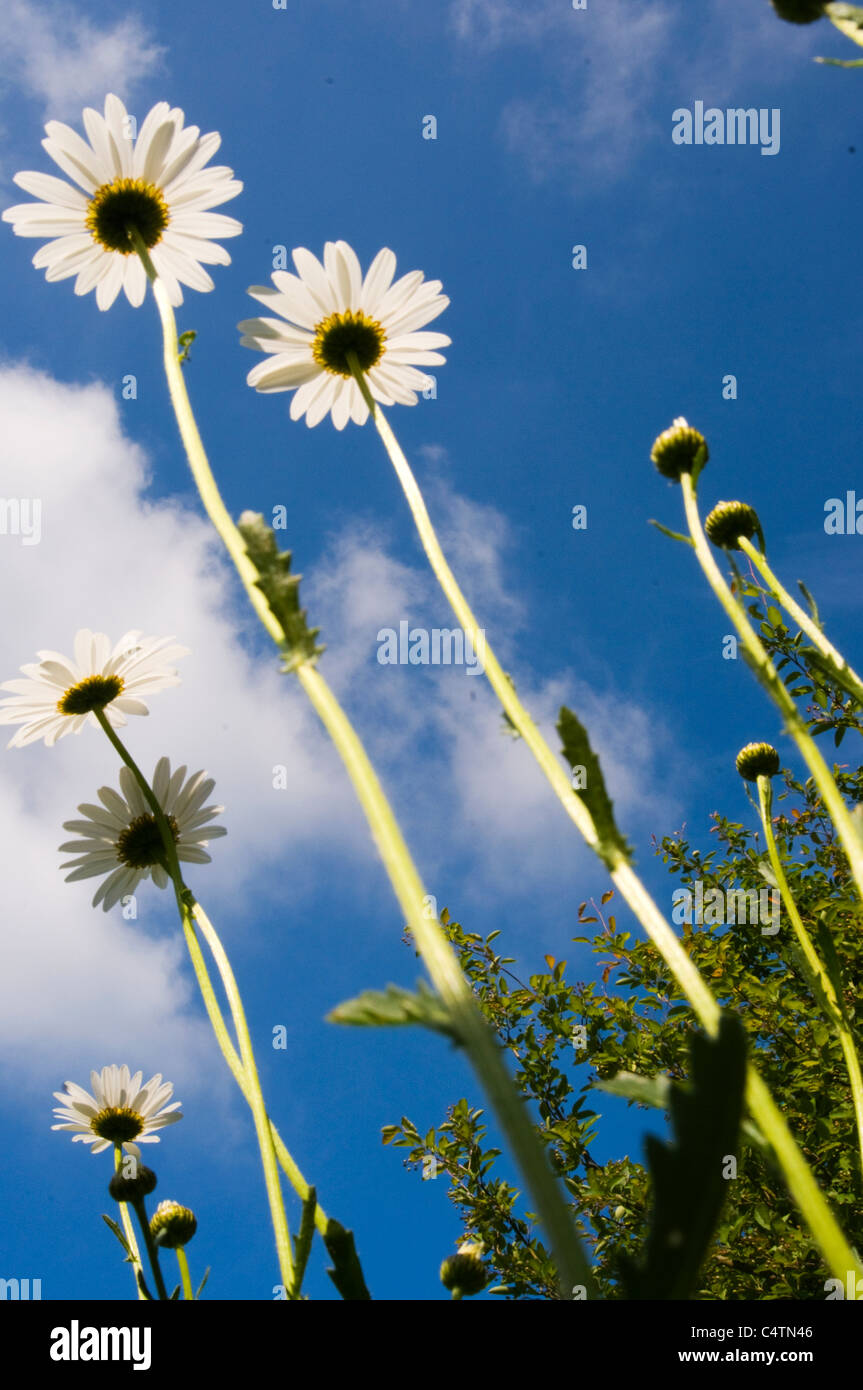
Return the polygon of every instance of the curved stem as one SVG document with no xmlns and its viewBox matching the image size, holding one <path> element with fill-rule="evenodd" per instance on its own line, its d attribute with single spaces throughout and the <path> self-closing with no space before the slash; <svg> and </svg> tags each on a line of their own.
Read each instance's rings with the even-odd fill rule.
<svg viewBox="0 0 863 1390">
<path fill-rule="evenodd" d="M 771 818 L 772 790 L 770 779 L 761 774 L 757 780 L 760 812 L 770 863 L 783 901 L 805 961 L 816 1003 L 822 995 L 828 1006 L 828 1019 L 837 1032 L 844 1056 L 852 1094 L 860 1153 L 861 1169 L 863 1173 L 863 1077 L 851 1030 L 841 1001 L 804 925 L 790 889 L 778 851 Z"/>
<path fill-rule="evenodd" d="M 362 803 L 397 896 L 432 979 L 453 1010 L 453 1021 L 488 1093 L 536 1203 L 537 1209 L 552 1243 L 564 1289 L 583 1284 L 590 1297 L 597 1293 L 595 1281 L 545 1154 L 534 1133 L 529 1116 L 463 976 L 456 957 L 439 924 L 431 924 L 423 914 L 425 894 L 391 810 L 357 736 L 311 661 L 293 667 L 329 733 L 338 732 L 337 746 Z M 258 572 L 248 557 L 242 537 L 224 507 L 194 419 L 179 361 L 175 318 L 166 293 L 140 237 L 132 237 L 152 285 L 163 328 L 165 368 L 173 407 L 195 481 L 207 513 L 229 552 L 256 613 L 281 652 L 290 655 L 286 636 L 257 585 Z"/>
<path fill-rule="evenodd" d="M 454 951 L 439 923 L 425 916 L 424 906 L 427 895 L 392 811 L 361 742 L 321 674 L 311 664 L 301 664 L 295 672 L 342 759 L 364 811 L 401 908 L 432 981 L 447 1005 L 456 1031 L 470 1057 L 533 1196 L 539 1214 L 551 1240 L 564 1291 L 582 1284 L 592 1298 L 597 1292 L 590 1266 L 574 1232 L 556 1181 L 529 1122 L 526 1107 L 504 1065 L 501 1054 L 465 980 Z"/>
<path fill-rule="evenodd" d="M 826 637 L 821 629 L 783 586 L 768 564 L 765 555 L 751 544 L 748 538 L 741 536 L 736 542 L 764 579 L 772 595 L 784 608 L 817 649 L 835 668 L 835 680 L 863 706 L 863 682 L 840 653 Z"/>
<path fill-rule="evenodd" d="M 122 741 L 110 725 L 103 710 L 96 710 L 96 717 L 117 752 L 134 777 L 152 811 L 162 838 L 167 870 L 172 878 L 182 921 L 186 924 L 186 913 L 190 912 L 202 927 L 223 981 L 239 1043 L 241 1068 L 247 1084 L 244 1094 L 253 1112 L 283 1284 L 288 1290 L 293 1284 L 293 1257 L 270 1125 L 261 1089 L 247 1025 L 237 984 L 226 955 L 215 930 L 183 881 L 174 840 L 164 812 L 150 786 Z M 215 1031 L 224 1055 L 231 1065 L 225 1046 L 227 1031 Z"/>
<path fill-rule="evenodd" d="M 285 646 L 283 634 L 261 591 L 255 587 L 258 574 L 246 552 L 245 543 L 226 508 L 213 477 L 191 406 L 179 357 L 179 348 L 175 315 L 166 290 L 158 275 L 142 239 L 134 228 L 129 228 L 130 235 L 150 281 L 163 328 L 164 363 L 172 404 L 193 477 L 208 516 L 228 551 L 260 620 L 280 649 Z"/>
<path fill-rule="evenodd" d="M 819 790 L 842 843 L 859 894 L 863 899 L 863 846 L 833 777 L 768 655 L 720 572 L 701 526 L 694 485 L 690 474 L 683 474 L 681 480 L 687 520 L 697 556 L 707 580 L 726 613 L 736 628 L 757 678 L 783 713 L 786 731 L 791 735 Z"/>
<path fill-rule="evenodd" d="M 355 354 L 348 354 L 353 373 L 404 492 L 428 560 L 458 620 L 478 657 L 482 654 L 485 673 L 506 714 L 524 740 L 564 808 L 586 841 L 609 867 L 611 877 L 665 961 L 683 993 L 708 1032 L 716 1035 L 720 1007 L 677 937 L 618 848 L 602 843 L 587 806 L 575 793 L 561 763 L 518 698 L 513 685 L 497 661 L 444 556 L 416 480 L 388 422 L 370 392 Z M 746 1095 L 755 1119 L 774 1148 L 792 1194 L 812 1232 L 836 1275 L 858 1265 L 769 1091 L 750 1062 L 748 1069 Z"/>
</svg>

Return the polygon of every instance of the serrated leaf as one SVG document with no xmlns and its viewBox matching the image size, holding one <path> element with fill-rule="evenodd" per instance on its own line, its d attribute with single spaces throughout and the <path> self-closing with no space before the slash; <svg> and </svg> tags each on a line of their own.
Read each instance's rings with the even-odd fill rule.
<svg viewBox="0 0 863 1390">
<path fill-rule="evenodd" d="M 448 1036 L 455 1041 L 459 1041 L 449 1010 L 436 992 L 420 979 L 416 993 L 390 983 L 384 991 L 368 990 L 360 995 L 337 1006 L 327 1016 L 327 1022 L 356 1026 L 391 1026 L 422 1025 Z"/>
<path fill-rule="evenodd" d="M 609 867 L 622 855 L 627 862 L 631 862 L 633 849 L 619 831 L 615 822 L 612 803 L 608 795 L 598 758 L 592 750 L 587 732 L 574 713 L 562 705 L 556 728 L 561 738 L 563 755 L 571 768 L 585 767 L 586 786 L 582 789 L 574 789 L 574 793 L 585 805 L 590 813 L 599 838 L 598 852 Z"/>
<path fill-rule="evenodd" d="M 309 629 L 305 611 L 299 607 L 299 585 L 301 576 L 290 574 L 291 551 L 279 552 L 274 532 L 262 515 L 246 511 L 241 516 L 237 524 L 249 557 L 260 575 L 256 585 L 264 595 L 284 634 L 289 653 L 285 661 L 285 670 L 291 670 L 306 661 L 314 661 L 326 649 L 315 641 L 321 629 Z"/>
<path fill-rule="evenodd" d="M 707 1252 L 728 1187 L 722 1174 L 724 1161 L 738 1152 L 746 1075 L 746 1033 L 736 1015 L 722 1014 L 717 1038 L 695 1033 L 691 1041 L 690 1084 L 672 1088 L 669 1106 L 675 1141 L 668 1145 L 650 1135 L 645 1144 L 653 1185 L 653 1213 L 643 1261 L 639 1264 L 626 1255 L 621 1257 L 623 1281 L 628 1299 L 686 1299 L 693 1293 L 700 1267 Z"/>
<path fill-rule="evenodd" d="M 353 1232 L 343 1227 L 339 1222 L 330 1218 L 323 1238 L 325 1246 L 333 1261 L 333 1267 L 326 1270 L 344 1301 L 371 1301 L 371 1296 L 366 1286 L 360 1262 L 356 1252 Z"/>
</svg>

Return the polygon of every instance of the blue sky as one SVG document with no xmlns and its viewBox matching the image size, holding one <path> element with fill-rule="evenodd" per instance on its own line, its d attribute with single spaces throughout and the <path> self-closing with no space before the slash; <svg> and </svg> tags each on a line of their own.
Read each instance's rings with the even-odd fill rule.
<svg viewBox="0 0 863 1390">
<path fill-rule="evenodd" d="M 239 346 L 235 323 L 254 312 L 246 287 L 268 282 L 275 248 L 349 240 L 365 266 L 382 245 L 444 285 L 452 305 L 434 326 L 452 337 L 434 399 L 390 412 L 468 597 L 529 706 L 548 730 L 564 700 L 588 723 L 644 878 L 670 912 L 673 883 L 653 860 L 649 839 L 681 827 L 706 846 L 712 810 L 751 816 L 732 759 L 743 742 L 768 737 L 797 766 L 746 667 L 720 656 L 726 624 L 686 551 L 647 526 L 650 516 L 678 528 L 681 497 L 648 463 L 653 437 L 681 413 L 706 434 L 713 454 L 700 488 L 704 505 L 736 496 L 758 507 L 776 571 L 813 589 L 839 646 L 856 646 L 861 539 L 824 534 L 825 501 L 859 488 L 855 367 L 863 307 L 847 228 L 859 224 L 860 74 L 813 64 L 814 54 L 854 55 L 829 25 L 782 25 L 765 0 L 591 4 L 577 13 L 562 0 L 321 1 L 311 4 L 149 3 L 123 14 L 95 0 L 60 7 L 10 0 L 0 24 L 0 180 L 5 206 L 20 200 L 13 172 L 53 167 L 38 143 L 50 117 L 80 127 L 80 111 L 113 89 L 140 118 L 159 99 L 184 108 L 187 121 L 222 133 L 220 156 L 246 185 L 225 211 L 245 224 L 210 295 L 187 293 L 178 324 L 198 331 L 186 379 L 229 510 L 285 508 L 305 604 L 328 646 L 322 665 L 372 752 L 430 890 L 472 931 L 494 930 L 527 974 L 550 952 L 587 977 L 591 956 L 572 945 L 578 903 L 607 887 L 602 868 L 581 845 L 521 746 L 506 739 L 484 683 L 458 669 L 380 667 L 375 634 L 386 625 L 451 625 L 374 430 L 291 423 L 288 395 L 258 397 L 244 382 L 257 357 Z M 323 1021 L 330 1007 L 364 988 L 417 979 L 395 902 L 341 768 L 296 688 L 281 677 L 200 514 L 167 402 L 155 306 L 98 308 L 29 266 L 35 245 L 1 229 L 3 497 L 40 497 L 44 532 L 37 547 L 0 535 L 6 611 L 0 642 L 4 680 L 43 646 L 69 650 L 77 627 L 173 633 L 190 648 L 179 689 L 162 694 L 126 732 L 148 770 L 162 752 L 214 775 L 230 833 L 190 881 L 218 925 L 241 983 L 272 1114 L 328 1211 L 353 1228 L 375 1297 L 441 1298 L 437 1269 L 461 1229 L 440 1185 L 406 1173 L 379 1130 L 407 1113 L 424 1132 L 461 1094 L 482 1102 L 462 1059 L 431 1035 L 340 1030 Z M 4 1222 L 0 1275 L 43 1279 L 43 1297 L 126 1297 L 126 1275 L 100 1222 L 110 1165 L 50 1130 L 53 1091 L 112 1061 L 172 1078 L 186 1118 L 150 1150 L 160 1188 L 198 1212 L 192 1272 L 212 1264 L 212 1297 L 268 1299 L 278 1278 L 250 1123 L 207 1027 L 167 897 L 144 885 L 137 922 L 91 910 L 86 884 L 64 885 L 57 871 L 61 821 L 117 774 L 111 749 L 91 730 L 77 739 L 5 753 L 0 808 L 6 854 L 0 1015 Z M 695 103 L 781 111 L 781 149 L 673 144 L 672 112 Z M 640 1152 L 641 1123 L 604 1101 L 597 1157 Z M 319 1255 L 307 1283 L 312 1297 L 333 1296 Z M 289 791 L 272 789 L 273 766 L 288 768 Z M 288 1027 L 288 1051 L 269 1046 L 277 1024 Z M 121 399 L 124 375 L 137 377 L 137 400 Z M 587 530 L 570 526 L 577 503 L 588 506 Z M 722 378 L 737 376 L 737 400 L 723 400 Z M 571 267 L 576 244 L 587 246 L 587 269 Z M 422 139 L 425 116 L 436 116 L 437 139 Z"/>
</svg>

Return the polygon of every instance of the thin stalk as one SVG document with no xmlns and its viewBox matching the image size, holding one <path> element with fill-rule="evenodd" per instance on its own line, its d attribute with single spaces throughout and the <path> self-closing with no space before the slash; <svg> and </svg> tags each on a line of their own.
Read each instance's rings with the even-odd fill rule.
<svg viewBox="0 0 863 1390">
<path fill-rule="evenodd" d="M 724 610 L 736 628 L 757 677 L 779 708 L 784 718 L 786 731 L 791 735 L 821 794 L 822 799 L 835 826 L 850 866 L 857 890 L 863 900 L 863 846 L 833 777 L 773 664 L 719 570 L 702 528 L 691 474 L 685 472 L 681 478 L 686 515 L 696 554 L 705 576 Z"/>
<path fill-rule="evenodd" d="M 293 1267 L 290 1237 L 271 1132 L 241 999 L 234 975 L 215 929 L 184 883 L 177 856 L 175 842 L 163 810 L 144 776 L 101 710 L 96 710 L 96 717 L 119 756 L 132 773 L 152 811 L 163 841 L 166 869 L 173 881 L 182 920 L 186 910 L 190 910 L 204 932 L 223 980 L 239 1044 L 240 1061 L 248 1088 L 244 1093 L 253 1113 L 283 1284 L 289 1289 L 293 1280 Z M 224 1040 L 217 1031 L 217 1038 L 225 1056 Z"/>
<path fill-rule="evenodd" d="M 184 1247 L 178 1246 L 175 1251 L 180 1273 L 184 1301 L 194 1301 L 194 1295 L 192 1287 L 188 1262 Z"/>
<path fill-rule="evenodd" d="M 778 851 L 772 824 L 772 786 L 769 778 L 762 774 L 757 779 L 760 813 L 770 862 L 784 905 L 812 979 L 810 983 L 817 1002 L 821 992 L 829 1008 L 828 1017 L 839 1037 L 848 1073 L 854 1107 L 861 1167 L 863 1173 L 863 1081 L 859 1059 L 845 1010 L 831 979 L 812 943 L 793 898 Z"/>
<path fill-rule="evenodd" d="M 392 812 L 360 742 L 322 677 L 309 662 L 294 669 L 329 733 L 338 732 L 337 746 L 363 805 L 397 897 L 434 983 L 452 1008 L 454 1022 L 494 1108 L 524 1176 L 553 1247 L 564 1290 L 583 1284 L 590 1297 L 597 1292 L 591 1269 L 576 1235 L 570 1216 L 544 1152 L 533 1131 L 528 1113 L 459 967 L 457 958 L 440 926 L 427 920 L 423 913 L 425 893 Z M 206 510 L 233 561 L 256 613 L 281 652 L 287 652 L 285 635 L 256 583 L 259 574 L 246 553 L 245 544 L 220 497 L 194 418 L 179 361 L 176 321 L 168 298 L 140 236 L 130 234 L 150 280 L 163 326 L 165 368 L 171 399 L 192 473 Z"/>
<path fill-rule="evenodd" d="M 127 1203 L 119 1202 L 121 1221 L 129 1250 L 133 1258 L 132 1271 L 135 1278 L 138 1301 L 146 1301 L 137 1279 L 136 1269 L 143 1271 L 141 1259 Z M 115 1172 L 119 1170 L 122 1160 L 122 1146 L 115 1144 L 114 1149 L 114 1158 Z"/>
<path fill-rule="evenodd" d="M 836 681 L 863 706 L 863 682 L 841 654 L 827 638 L 821 629 L 783 586 L 768 564 L 765 555 L 750 543 L 748 538 L 741 536 L 736 543 L 760 573 L 773 597 L 784 607 L 793 620 L 807 636 L 819 652 L 836 668 L 834 673 Z"/>
<path fill-rule="evenodd" d="M 132 1202 L 148 1254 L 158 1296 L 160 1301 L 170 1301 L 161 1271 L 157 1249 L 151 1233 L 147 1216 L 144 1199 L 140 1197 Z"/>
<path fill-rule="evenodd" d="M 308 663 L 297 666 L 296 674 L 341 757 L 362 806 L 404 916 L 435 987 L 448 1006 L 455 1030 L 469 1055 L 527 1183 L 554 1250 L 563 1290 L 583 1285 L 591 1298 L 596 1289 L 589 1263 L 574 1232 L 558 1186 L 530 1124 L 526 1108 L 502 1060 L 502 1054 L 476 1004 L 454 952 L 439 923 L 424 916 L 424 901 L 427 895 L 382 788 L 361 742 L 320 672 Z"/>
<path fill-rule="evenodd" d="M 515 692 L 513 684 L 501 667 L 458 584 L 440 546 L 417 482 L 388 422 L 370 392 L 355 354 L 348 354 L 353 373 L 404 492 L 428 560 L 474 652 L 484 660 L 484 672 L 510 720 L 524 740 L 567 813 L 587 843 L 608 865 L 611 878 L 655 945 L 700 1021 L 712 1036 L 718 1031 L 719 1006 L 713 995 L 637 875 L 620 852 L 602 844 L 587 806 L 575 793 L 558 757 L 554 754 Z M 861 1268 L 853 1255 L 770 1093 L 750 1062 L 748 1069 L 746 1093 L 755 1121 L 774 1148 L 789 1187 L 811 1231 L 837 1276 L 851 1267 Z"/>
</svg>

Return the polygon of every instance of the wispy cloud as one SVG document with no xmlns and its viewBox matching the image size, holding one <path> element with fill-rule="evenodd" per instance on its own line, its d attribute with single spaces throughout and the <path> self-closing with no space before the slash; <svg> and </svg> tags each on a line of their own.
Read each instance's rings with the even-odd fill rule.
<svg viewBox="0 0 863 1390">
<path fill-rule="evenodd" d="M 576 11 L 563 0 L 539 0 L 529 8 L 519 0 L 451 0 L 450 29 L 459 45 L 483 61 L 494 62 L 497 54 L 518 47 L 528 59 L 520 95 L 502 103 L 499 134 L 508 152 L 519 159 L 527 177 L 536 183 L 552 181 L 572 184 L 574 176 L 600 186 L 616 181 L 632 169 L 640 151 L 659 134 L 670 132 L 671 110 L 700 96 L 709 103 L 741 99 L 740 84 L 791 81 L 799 72 L 799 45 L 794 52 L 794 67 L 783 71 L 776 58 L 782 50 L 783 27 L 767 4 L 730 6 L 727 0 L 707 0 L 698 7 L 698 24 L 693 28 L 691 4 L 673 0 L 637 5 L 631 0 L 607 0 Z"/>
<path fill-rule="evenodd" d="M 142 20 L 130 12 L 113 21 L 94 21 L 73 4 L 31 0 L 5 0 L 0 12 L 0 83 L 43 103 L 46 117 L 63 119 L 79 115 L 84 104 L 101 105 L 106 92 L 113 90 L 128 99 L 136 85 L 159 69 L 166 49 L 157 44 Z"/>
</svg>

